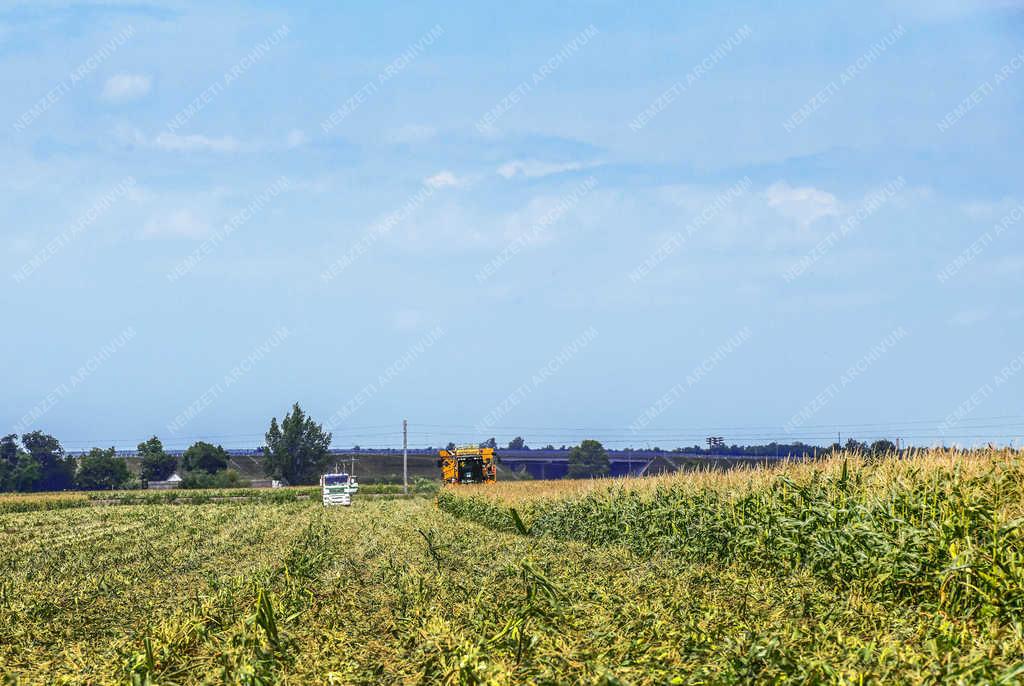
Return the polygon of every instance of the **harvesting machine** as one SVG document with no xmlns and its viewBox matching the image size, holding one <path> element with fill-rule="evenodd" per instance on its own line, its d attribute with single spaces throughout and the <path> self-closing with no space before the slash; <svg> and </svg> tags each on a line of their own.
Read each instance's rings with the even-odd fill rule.
<svg viewBox="0 0 1024 686">
<path fill-rule="evenodd" d="M 442 470 L 443 483 L 456 484 L 495 483 L 496 477 L 495 450 L 489 447 L 465 446 L 451 450 L 443 449 L 439 451 L 439 457 L 437 464 Z"/>
</svg>

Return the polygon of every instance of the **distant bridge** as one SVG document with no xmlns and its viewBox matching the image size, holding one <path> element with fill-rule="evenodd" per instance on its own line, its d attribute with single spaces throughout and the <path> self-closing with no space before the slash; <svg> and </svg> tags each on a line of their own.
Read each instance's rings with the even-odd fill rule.
<svg viewBox="0 0 1024 686">
<path fill-rule="evenodd" d="M 772 456 L 714 455 L 643 450 L 607 450 L 612 476 L 638 476 L 697 469 L 726 469 L 742 466 L 765 465 L 784 459 Z M 567 476 L 569 450 L 498 450 L 499 461 L 503 467 L 516 471 L 525 471 L 534 479 L 559 479 Z"/>
</svg>

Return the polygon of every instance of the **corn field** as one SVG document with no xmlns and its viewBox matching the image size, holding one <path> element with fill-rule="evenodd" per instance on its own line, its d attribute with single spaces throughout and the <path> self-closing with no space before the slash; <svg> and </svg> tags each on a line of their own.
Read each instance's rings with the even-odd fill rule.
<svg viewBox="0 0 1024 686">
<path fill-rule="evenodd" d="M 192 505 L 246 501 L 280 503 L 310 500 L 320 502 L 321 491 L 319 486 L 300 486 L 271 489 L 243 488 L 103 491 L 47 493 L 10 493 L 0 494 L 0 514 L 44 510 L 66 509 L 99 505 L 185 504 Z M 398 496 L 403 493 L 401 484 L 360 484 L 359 492 L 365 496 L 378 497 Z M 419 495 L 434 495 L 438 489 L 438 484 L 418 480 L 410 486 L 410 492 Z"/>
<path fill-rule="evenodd" d="M 1024 472 L 1014 453 L 996 451 L 979 457 L 936 452 L 867 464 L 857 456 L 748 472 L 701 473 L 640 480 L 513 483 L 444 490 L 433 500 L 356 499 L 352 508 L 323 509 L 315 499 L 221 501 L 192 504 L 141 502 L 115 507 L 92 504 L 0 510 L 0 674 L 10 683 L 256 684 L 287 683 L 651 684 L 656 683 L 1021 683 L 1024 679 Z"/>
</svg>

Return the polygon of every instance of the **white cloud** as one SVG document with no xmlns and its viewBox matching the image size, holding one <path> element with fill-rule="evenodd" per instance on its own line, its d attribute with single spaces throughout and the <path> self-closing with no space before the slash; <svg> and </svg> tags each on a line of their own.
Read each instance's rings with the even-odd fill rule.
<svg viewBox="0 0 1024 686">
<path fill-rule="evenodd" d="M 148 138 L 140 129 L 126 126 L 122 124 L 115 127 L 113 133 L 117 141 L 122 144 L 130 146 L 146 146 L 150 145 Z"/>
<path fill-rule="evenodd" d="M 967 327 L 973 326 L 981 323 L 991 318 L 994 310 L 990 307 L 983 307 L 981 308 L 969 309 L 960 311 L 948 320 L 949 324 L 954 326 Z"/>
<path fill-rule="evenodd" d="M 997 309 L 991 305 L 959 311 L 946 322 L 951 326 L 972 327 L 988 321 L 997 316 Z M 1024 317 L 1024 308 L 999 308 L 998 313 L 998 319 L 1004 322 L 1008 320 L 1016 320 Z"/>
<path fill-rule="evenodd" d="M 833 194 L 811 187 L 792 187 L 784 182 L 777 182 L 765 190 L 764 194 L 767 200 L 768 205 L 783 215 L 798 222 L 802 226 L 806 227 L 824 216 L 839 216 L 839 203 Z"/>
<path fill-rule="evenodd" d="M 151 80 L 148 76 L 132 74 L 119 74 L 109 78 L 105 83 L 102 93 L 104 99 L 114 102 L 122 102 L 137 99 L 147 94 L 151 88 Z"/>
<path fill-rule="evenodd" d="M 164 132 L 158 135 L 153 141 L 153 145 L 158 148 L 170 151 L 187 151 L 204 150 L 216 152 L 232 152 L 238 150 L 240 146 L 236 140 L 230 136 L 218 138 L 213 138 L 198 134 L 182 135 Z"/>
<path fill-rule="evenodd" d="M 464 184 L 465 180 L 458 177 L 452 172 L 447 170 L 443 170 L 423 180 L 425 184 L 434 188 L 453 187 L 458 187 Z"/>
<path fill-rule="evenodd" d="M 566 195 L 547 194 L 531 198 L 527 204 L 518 210 L 507 214 L 494 223 L 502 228 L 503 241 L 519 243 L 523 245 L 542 245 L 570 233 L 579 234 L 593 223 L 594 215 L 590 212 L 595 204 L 599 204 L 599 191 L 592 190 L 585 194 L 570 197 L 571 191 L 567 189 Z"/>
<path fill-rule="evenodd" d="M 492 228 L 493 214 L 474 206 L 467 207 L 458 201 L 458 193 L 444 196 L 437 197 L 429 213 L 412 216 L 397 229 L 401 238 L 401 244 L 404 248 L 417 252 L 429 250 L 434 254 L 444 254 L 461 253 L 483 246 L 497 247 L 496 238 L 480 227 Z"/>
<path fill-rule="evenodd" d="M 385 139 L 389 144 L 406 144 L 421 143 L 430 140 L 436 136 L 437 130 L 433 127 L 423 125 L 409 124 L 393 130 L 386 134 Z"/>
<path fill-rule="evenodd" d="M 294 129 L 288 133 L 286 139 L 287 148 L 294 148 L 299 147 L 310 141 L 308 137 L 302 130 Z"/>
<path fill-rule="evenodd" d="M 151 218 L 146 224 L 142 234 L 147 237 L 173 237 L 198 238 L 206 236 L 209 232 L 209 223 L 188 209 L 180 209 Z"/>
<path fill-rule="evenodd" d="M 170 132 L 163 132 L 152 138 L 139 129 L 120 126 L 114 129 L 114 134 L 121 143 L 134 146 L 155 148 L 160 150 L 177 152 L 188 151 L 206 151 L 226 153 L 238 151 L 243 148 L 242 144 L 232 136 L 224 136 L 217 138 L 199 134 L 184 135 Z M 244 146 L 249 150 L 257 148 L 257 146 L 251 143 Z"/>
<path fill-rule="evenodd" d="M 555 163 L 532 160 L 513 160 L 502 165 L 497 169 L 497 173 L 504 178 L 509 179 L 519 176 L 530 178 L 541 177 L 564 172 L 581 170 L 589 167 L 596 166 L 596 163 L 567 162 L 563 163 Z"/>
</svg>

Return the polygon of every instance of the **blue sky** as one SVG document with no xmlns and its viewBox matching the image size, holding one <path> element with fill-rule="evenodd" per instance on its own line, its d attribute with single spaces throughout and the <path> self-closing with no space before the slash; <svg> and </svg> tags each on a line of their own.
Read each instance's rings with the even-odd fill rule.
<svg viewBox="0 0 1024 686">
<path fill-rule="evenodd" d="M 1023 218 L 1024 8 L 1019 2 L 920 2 L 850 8 L 848 3 L 517 3 L 513 5 L 321 3 L 298 8 L 262 3 L 6 3 L 0 11 L 1 237 L 6 261 L 0 295 L 5 321 L 0 425 L 52 432 L 70 448 L 133 444 L 155 433 L 174 446 L 203 437 L 236 446 L 257 446 L 269 420 L 296 401 L 334 429 L 337 445 L 397 445 L 403 416 L 417 445 L 524 436 L 531 445 L 568 443 L 593 434 L 615 447 L 692 445 L 713 432 L 735 442 L 781 439 L 823 442 L 834 434 L 951 443 L 1024 438 Z"/>
</svg>

